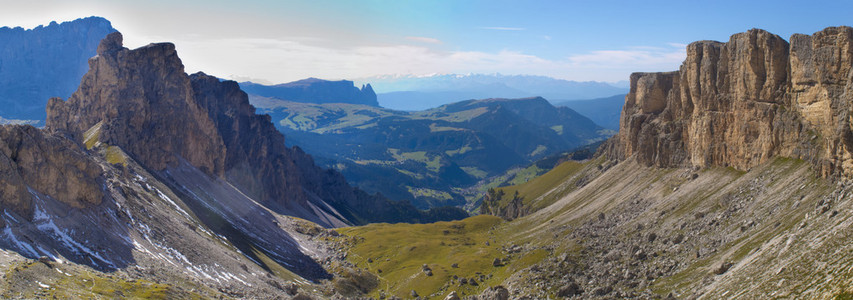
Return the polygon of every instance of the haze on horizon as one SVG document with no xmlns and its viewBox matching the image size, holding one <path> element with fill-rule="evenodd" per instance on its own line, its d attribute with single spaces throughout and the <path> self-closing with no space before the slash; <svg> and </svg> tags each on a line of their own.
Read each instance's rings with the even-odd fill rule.
<svg viewBox="0 0 853 300">
<path fill-rule="evenodd" d="M 126 47 L 133 48 L 153 42 L 174 42 L 189 73 L 200 71 L 219 77 L 268 83 L 280 83 L 311 77 L 330 79 L 352 79 L 391 74 L 446 74 L 489 73 L 541 75 L 570 80 L 617 82 L 626 80 L 631 72 L 676 70 L 685 56 L 684 45 L 697 40 L 728 40 L 729 35 L 753 28 L 765 29 L 786 39 L 793 33 L 812 33 L 829 26 L 848 25 L 852 3 L 835 1 L 815 1 L 806 7 L 794 1 L 715 1 L 711 3 L 694 3 L 690 1 L 417 1 L 241 1 L 119 1 L 89 0 L 77 1 L 42 0 L 38 1 L 2 1 L 1 26 L 32 28 L 55 21 L 61 22 L 94 15 L 106 18 L 124 35 Z"/>
</svg>

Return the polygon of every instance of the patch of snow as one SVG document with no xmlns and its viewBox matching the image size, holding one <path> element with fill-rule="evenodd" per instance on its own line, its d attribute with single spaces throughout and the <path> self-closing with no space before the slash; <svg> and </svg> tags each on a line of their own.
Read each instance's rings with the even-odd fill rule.
<svg viewBox="0 0 853 300">
<path fill-rule="evenodd" d="M 8 217 L 7 221 L 9 219 L 13 221 L 17 224 L 20 223 L 15 217 L 10 214 L 4 208 L 4 213 L 6 217 Z"/>
<path fill-rule="evenodd" d="M 52 233 L 61 242 L 69 249 L 77 254 L 88 254 L 92 257 L 96 258 L 113 268 L 116 266 L 109 260 L 103 257 L 95 251 L 78 242 L 55 225 L 52 219 L 48 218 L 48 221 L 40 224 L 36 224 L 36 227 L 41 231 L 48 234 Z"/>
<path fill-rule="evenodd" d="M 42 210 L 38 204 L 34 204 L 34 209 L 33 222 L 41 221 L 46 220 L 50 218 L 45 211 Z"/>
<path fill-rule="evenodd" d="M 163 193 L 158 189 L 153 189 L 156 191 L 159 197 L 163 200 L 167 202 L 172 206 L 187 219 L 187 220 L 192 221 L 189 216 L 189 214 L 178 205 L 169 197 Z"/>
<path fill-rule="evenodd" d="M 135 249 L 141 251 L 150 255 L 153 255 L 153 253 L 140 243 L 134 239 L 132 243 L 133 243 Z"/>
<path fill-rule="evenodd" d="M 25 242 L 21 241 L 16 237 L 12 231 L 11 227 L 6 226 L 8 227 L 4 227 L 3 232 L 4 238 L 15 246 L 22 252 L 26 252 L 28 254 L 33 257 L 39 256 L 37 251 L 29 244 Z"/>
<path fill-rule="evenodd" d="M 55 261 L 58 260 L 54 254 L 53 254 L 49 251 L 38 245 L 36 245 L 36 247 L 43 255 L 48 257 Z"/>
<path fill-rule="evenodd" d="M 253 285 L 251 284 L 246 282 L 241 279 L 233 274 L 229 272 L 225 272 L 224 274 L 226 278 L 229 278 L 238 281 L 242 284 L 250 287 Z M 245 276 L 244 277 L 245 279 Z"/>
</svg>

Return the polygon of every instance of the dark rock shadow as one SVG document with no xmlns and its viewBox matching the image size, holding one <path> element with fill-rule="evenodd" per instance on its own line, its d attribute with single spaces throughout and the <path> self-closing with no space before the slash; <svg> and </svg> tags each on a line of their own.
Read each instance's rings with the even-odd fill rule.
<svg viewBox="0 0 853 300">
<path fill-rule="evenodd" d="M 111 272 L 136 264 L 132 252 L 134 248 L 121 215 L 116 213 L 118 211 L 115 200 L 108 196 L 99 205 L 81 209 L 72 207 L 48 196 L 29 190 L 33 196 L 34 212 L 32 221 L 5 209 L 0 217 L 4 223 L 0 233 L 0 248 L 15 251 L 26 258 L 37 259 L 43 256 L 57 261 L 64 260 L 91 267 L 102 272 Z"/>
<path fill-rule="evenodd" d="M 314 282 L 333 277 L 318 262 L 301 251 L 299 243 L 288 233 L 279 226 L 276 218 L 266 209 L 224 180 L 210 176 L 184 162 L 181 166 L 157 173 L 157 176 L 173 190 L 199 219 L 211 230 L 217 234 L 223 236 L 244 255 L 265 270 L 272 273 L 272 268 L 262 256 L 268 257 L 281 266 L 298 275 Z"/>
</svg>

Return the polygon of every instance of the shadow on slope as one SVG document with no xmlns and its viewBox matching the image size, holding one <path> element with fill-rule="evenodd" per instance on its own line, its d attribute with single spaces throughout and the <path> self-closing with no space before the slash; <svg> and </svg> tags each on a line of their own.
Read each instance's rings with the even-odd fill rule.
<svg viewBox="0 0 853 300">
<path fill-rule="evenodd" d="M 34 197 L 34 214 L 31 221 L 15 213 L 4 209 L 3 214 L 0 218 L 4 224 L 0 238 L 0 248 L 14 251 L 27 258 L 36 259 L 43 257 L 57 261 L 68 260 L 77 264 L 86 265 L 101 271 L 110 272 L 136 264 L 132 252 L 134 246 L 130 240 L 127 229 L 117 215 L 117 205 L 113 199 L 107 199 L 95 207 L 82 209 L 76 208 L 30 189 L 29 191 Z"/>
<path fill-rule="evenodd" d="M 179 194 L 192 211 L 205 225 L 216 233 L 223 236 L 245 256 L 267 271 L 272 273 L 275 266 L 270 265 L 262 256 L 268 257 L 281 266 L 302 277 L 315 282 L 321 279 L 330 279 L 331 275 L 324 270 L 314 259 L 302 252 L 299 243 L 279 225 L 274 215 L 266 208 L 247 196 L 223 179 L 211 177 L 185 163 L 179 166 L 158 173 L 166 183 L 172 185 L 174 191 Z"/>
</svg>

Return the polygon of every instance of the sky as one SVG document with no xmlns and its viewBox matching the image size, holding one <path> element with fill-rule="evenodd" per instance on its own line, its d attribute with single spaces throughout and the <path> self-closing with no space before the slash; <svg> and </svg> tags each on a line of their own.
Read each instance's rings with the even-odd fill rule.
<svg viewBox="0 0 853 300">
<path fill-rule="evenodd" d="M 324 0 L 292 1 L 149 0 L 145 1 L 101 0 L 0 1 L 0 26 L 32 28 L 55 21 L 61 22 L 94 15 L 106 18 L 123 34 L 126 48 L 134 48 L 153 42 L 173 42 L 189 73 L 200 71 L 223 78 L 270 83 L 282 83 L 310 77 L 329 79 L 357 79 L 382 75 L 409 75 L 487 73 L 542 75 L 568 80 L 617 82 L 627 80 L 630 73 L 677 70 L 685 56 L 685 44 L 699 40 L 727 41 L 730 35 L 754 28 L 764 29 L 788 39 L 794 33 L 811 34 L 829 26 L 853 25 L 853 1 L 653 1 L 531 1 L 476 0 L 434 1 L 387 0 L 341 1 Z"/>
</svg>

